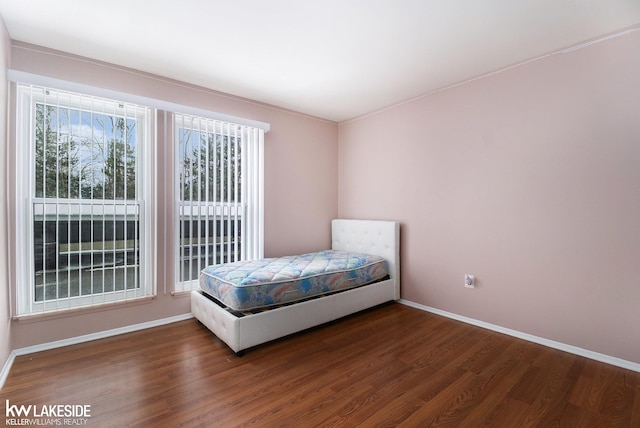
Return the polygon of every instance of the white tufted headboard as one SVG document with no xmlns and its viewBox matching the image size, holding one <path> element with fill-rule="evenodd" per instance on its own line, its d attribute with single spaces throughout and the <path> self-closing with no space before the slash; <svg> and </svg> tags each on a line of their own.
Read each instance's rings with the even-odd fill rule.
<svg viewBox="0 0 640 428">
<path fill-rule="evenodd" d="M 358 252 L 382 256 L 387 260 L 389 275 L 395 283 L 395 296 L 396 300 L 400 299 L 400 247 L 399 243 L 400 233 L 400 223 L 391 221 L 340 219 L 334 219 L 332 223 L 332 249 Z"/>
</svg>

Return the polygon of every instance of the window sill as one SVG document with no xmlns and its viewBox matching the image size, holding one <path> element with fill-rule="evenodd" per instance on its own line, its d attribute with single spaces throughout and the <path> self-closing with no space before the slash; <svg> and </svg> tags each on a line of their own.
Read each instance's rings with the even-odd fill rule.
<svg viewBox="0 0 640 428">
<path fill-rule="evenodd" d="M 152 303 L 156 296 L 146 296 L 144 297 L 118 302 L 110 302 L 96 305 L 66 309 L 57 310 L 48 312 L 20 315 L 13 316 L 12 319 L 20 324 L 44 321 L 61 318 L 65 318 L 75 316 L 112 310 L 122 308 Z"/>
<path fill-rule="evenodd" d="M 171 294 L 174 298 L 182 298 L 189 297 L 191 294 L 192 290 L 184 290 L 180 291 L 172 291 Z"/>
</svg>

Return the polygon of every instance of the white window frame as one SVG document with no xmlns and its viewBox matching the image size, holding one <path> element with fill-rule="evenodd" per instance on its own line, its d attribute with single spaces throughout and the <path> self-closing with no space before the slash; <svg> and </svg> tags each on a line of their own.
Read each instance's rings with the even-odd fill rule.
<svg viewBox="0 0 640 428">
<path fill-rule="evenodd" d="M 264 234 L 264 134 L 270 131 L 270 123 L 213 111 L 164 99 L 144 96 L 23 71 L 10 69 L 6 73 L 10 82 L 11 102 L 18 104 L 16 84 L 26 84 L 82 94 L 146 106 L 153 111 L 148 125 L 151 145 L 145 148 L 144 164 L 145 194 L 141 209 L 144 213 L 144 247 L 146 267 L 140 278 L 149 278 L 149 283 L 144 282 L 150 296 L 156 295 L 158 275 L 169 274 L 175 253 L 171 247 L 160 253 L 157 246 L 162 240 L 158 239 L 158 233 L 165 233 L 165 228 L 158 224 L 158 211 L 168 209 L 175 205 L 175 189 L 171 186 L 160 188 L 158 184 L 158 158 L 160 154 L 169 162 L 164 164 L 168 172 L 172 169 L 176 153 L 171 143 L 171 134 L 167 135 L 167 122 L 163 130 L 158 128 L 157 116 L 159 111 L 165 113 L 165 120 L 170 122 L 174 111 L 210 119 L 242 125 L 255 140 L 257 144 L 249 146 L 247 152 L 251 152 L 251 168 L 255 173 L 251 182 L 253 190 L 249 193 L 253 206 L 258 208 L 250 211 L 247 217 L 247 235 L 252 237 L 247 247 L 247 258 L 263 258 Z M 26 173 L 23 166 L 28 165 L 29 155 L 19 143 L 29 133 L 17 126 L 13 131 L 16 135 L 9 150 L 16 166 L 10 169 L 12 183 L 10 207 L 12 223 L 15 229 L 10 240 L 16 254 L 11 275 L 12 314 L 15 318 L 28 317 L 28 311 L 24 311 L 25 293 L 33 275 L 33 266 L 28 266 L 32 257 L 24 231 L 28 225 L 27 216 L 29 182 L 25 181 Z M 164 292 L 176 291 L 173 278 L 169 277 L 164 283 Z M 157 137 L 163 134 L 167 147 L 157 148 Z M 13 103 L 10 111 L 17 117 L 20 113 Z M 167 228 L 166 232 L 170 234 L 175 232 Z M 55 310 L 47 305 L 46 311 Z M 162 208 L 157 204 L 164 200 Z M 66 305 L 63 310 L 70 309 Z"/>
<path fill-rule="evenodd" d="M 194 217 L 206 224 L 210 221 L 223 227 L 234 228 L 234 237 L 240 232 L 241 242 L 227 242 L 220 252 L 226 262 L 257 259 L 264 256 L 264 129 L 189 114 L 173 113 L 174 177 L 174 192 L 175 198 L 174 219 L 174 240 L 175 292 L 185 292 L 199 288 L 198 278 L 182 281 L 182 273 L 184 258 L 181 249 L 183 243 L 181 237 L 181 220 L 186 216 Z M 239 185 L 241 190 L 234 195 L 234 202 L 219 200 L 215 196 L 205 201 L 198 200 L 182 201 L 180 176 L 183 167 L 180 155 L 180 130 L 186 127 L 196 132 L 223 135 L 235 140 L 238 145 L 242 158 L 240 175 L 242 179 Z M 216 243 L 207 238 L 198 238 L 190 247 L 189 258 L 194 259 L 191 251 L 198 246 L 198 258 L 195 269 L 200 270 L 206 267 L 206 262 L 199 261 L 203 249 L 207 261 L 210 245 L 217 257 Z M 230 177 L 222 173 L 219 178 L 230 184 Z M 202 176 L 208 180 L 206 171 Z M 189 270 L 193 269 L 190 261 Z"/>
<path fill-rule="evenodd" d="M 109 291 L 82 296 L 36 301 L 35 296 L 34 225 L 34 203 L 44 203 L 45 199 L 35 197 L 35 104 L 47 98 L 47 87 L 17 83 L 16 90 L 16 171 L 16 214 L 15 218 L 17 263 L 16 276 L 17 317 L 21 316 L 119 302 L 152 296 L 156 293 L 153 271 L 155 265 L 154 227 L 155 200 L 154 195 L 155 153 L 153 141 L 155 134 L 155 112 L 148 107 L 134 106 L 130 103 L 76 93 L 70 94 L 68 99 L 64 99 L 66 92 L 55 89 L 49 90 L 58 94 L 56 102 L 73 109 L 86 110 L 98 102 L 107 114 L 129 111 L 128 116 L 137 118 L 136 189 L 137 194 L 134 200 L 126 200 L 122 203 L 89 199 L 64 199 L 46 198 L 47 204 L 59 204 L 60 210 L 84 210 L 83 205 L 93 205 L 102 207 L 104 213 L 110 210 L 118 211 L 117 206 L 124 206 L 126 216 L 131 209 L 138 212 L 139 222 L 139 275 L 140 287 L 121 291 Z M 64 94 L 61 103 L 59 94 Z"/>
</svg>

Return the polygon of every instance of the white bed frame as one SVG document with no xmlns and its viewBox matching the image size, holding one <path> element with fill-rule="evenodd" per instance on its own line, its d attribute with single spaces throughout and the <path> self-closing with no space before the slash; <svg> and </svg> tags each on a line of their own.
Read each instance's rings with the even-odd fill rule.
<svg viewBox="0 0 640 428">
<path fill-rule="evenodd" d="M 383 303 L 400 298 L 399 227 L 399 223 L 389 221 L 355 220 L 336 219 L 332 221 L 332 249 L 372 254 L 384 257 L 387 261 L 390 279 L 334 294 L 242 317 L 236 317 L 197 291 L 191 293 L 191 310 L 193 315 L 237 354 L 241 354 L 245 349 L 313 327 Z"/>
</svg>

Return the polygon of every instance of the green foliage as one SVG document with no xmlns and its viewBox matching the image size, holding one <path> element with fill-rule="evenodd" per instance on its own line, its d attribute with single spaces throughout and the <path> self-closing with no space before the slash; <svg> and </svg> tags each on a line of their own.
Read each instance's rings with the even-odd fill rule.
<svg viewBox="0 0 640 428">
<path fill-rule="evenodd" d="M 241 184 L 241 150 L 239 142 L 236 138 L 231 136 L 211 133 L 198 132 L 186 129 L 180 129 L 180 154 L 182 158 L 182 168 L 180 180 L 183 201 L 236 202 L 240 200 Z"/>
<path fill-rule="evenodd" d="M 108 156 L 105 162 L 103 171 L 105 179 L 105 199 L 129 200 L 135 199 L 136 169 L 135 154 L 131 145 L 124 142 L 131 130 L 125 126 L 124 119 L 117 117 L 115 127 L 123 137 L 122 139 L 112 139 L 108 142 L 107 147 Z"/>
<path fill-rule="evenodd" d="M 136 198 L 136 177 L 135 120 L 72 109 L 36 104 L 35 134 L 35 187 L 36 197 L 67 199 L 107 199 L 132 200 Z"/>
<path fill-rule="evenodd" d="M 35 150 L 36 162 L 35 171 L 36 197 L 63 198 L 77 198 L 80 178 L 78 172 L 78 163 L 76 142 L 67 135 L 58 135 L 57 128 L 51 123 L 56 119 L 52 119 L 56 111 L 52 107 L 48 107 L 46 116 L 43 105 L 38 104 L 36 111 L 36 145 Z"/>
</svg>

